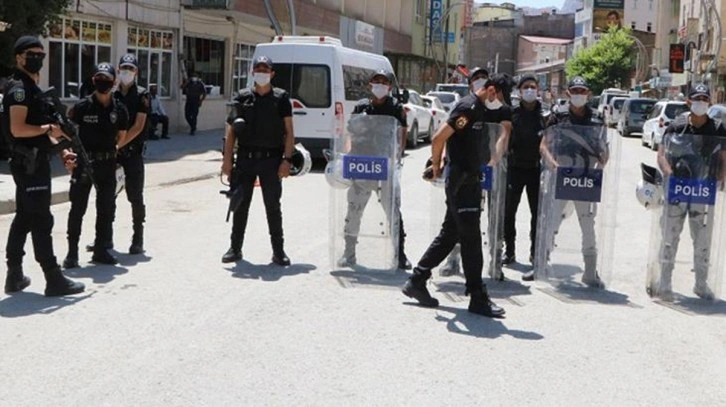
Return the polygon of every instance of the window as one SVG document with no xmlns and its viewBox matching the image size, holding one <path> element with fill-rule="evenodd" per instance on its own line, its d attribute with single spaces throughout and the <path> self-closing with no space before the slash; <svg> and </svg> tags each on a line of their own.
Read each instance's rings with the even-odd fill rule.
<svg viewBox="0 0 726 407">
<path fill-rule="evenodd" d="M 653 31 L 652 30 L 652 23 L 648 22 L 647 25 L 646 31 L 649 32 Z"/>
<path fill-rule="evenodd" d="M 202 80 L 207 87 L 207 93 L 211 95 L 220 95 L 224 93 L 224 75 L 225 53 L 225 42 L 221 41 L 195 37 L 184 37 L 184 54 L 186 58 L 185 62 L 186 72 L 190 75 L 195 72 L 199 72 Z"/>
<path fill-rule="evenodd" d="M 326 108 L 331 107 L 331 93 L 330 68 L 326 65 L 298 64 L 281 64 L 275 63 L 275 75 L 272 81 L 273 86 L 285 89 L 289 93 L 291 98 L 298 100 L 302 105 L 308 108 Z"/>
<path fill-rule="evenodd" d="M 235 92 L 247 86 L 248 76 L 252 69 L 252 59 L 255 49 L 255 45 L 237 44 L 237 51 L 235 55 L 235 65 L 233 75 L 233 87 L 232 91 Z"/>
<path fill-rule="evenodd" d="M 636 22 L 632 21 L 634 22 L 631 22 L 631 29 L 634 30 L 636 29 Z"/>
<path fill-rule="evenodd" d="M 164 97 L 171 97 L 171 85 L 172 63 L 174 37 L 171 31 L 152 30 L 134 27 L 129 27 L 127 44 L 128 48 L 127 52 L 136 55 L 139 66 L 139 70 L 137 74 L 137 83 L 141 86 L 148 88 L 152 84 L 156 84 L 159 96 Z"/>
<path fill-rule="evenodd" d="M 423 18 L 425 14 L 426 2 L 427 4 L 426 0 L 415 0 L 415 14 L 416 22 L 419 23 L 423 21 Z"/>
<path fill-rule="evenodd" d="M 641 115 L 647 113 L 653 106 L 656 103 L 652 101 L 634 101 L 629 104 L 629 111 L 633 114 L 637 114 Z"/>
<path fill-rule="evenodd" d="M 650 118 L 657 118 L 662 110 L 663 109 L 663 105 L 661 104 L 656 104 L 649 117 Z"/>
<path fill-rule="evenodd" d="M 346 101 L 357 101 L 369 97 L 369 91 L 367 87 L 369 80 L 375 72 L 374 70 L 344 65 L 343 67 L 345 94 Z"/>
<path fill-rule="evenodd" d="M 89 85 L 91 76 L 97 64 L 103 62 L 111 62 L 111 48 L 112 28 L 111 24 L 66 18 L 62 18 L 58 23 L 50 27 L 49 50 L 49 84 L 59 90 L 59 96 L 65 98 L 79 98 L 81 87 L 85 81 Z"/>
</svg>

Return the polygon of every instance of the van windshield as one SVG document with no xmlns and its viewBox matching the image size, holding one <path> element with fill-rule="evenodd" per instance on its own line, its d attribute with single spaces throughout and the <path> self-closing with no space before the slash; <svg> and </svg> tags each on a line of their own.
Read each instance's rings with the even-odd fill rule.
<svg viewBox="0 0 726 407">
<path fill-rule="evenodd" d="M 453 92 L 457 93 L 462 97 L 468 96 L 469 90 L 468 86 L 464 85 L 437 85 L 437 91 L 446 92 Z"/>
<path fill-rule="evenodd" d="M 615 97 L 620 97 L 624 96 L 624 93 L 607 93 L 606 96 L 605 104 L 609 104 L 611 100 Z"/>
<path fill-rule="evenodd" d="M 667 104 L 665 110 L 664 115 L 671 119 L 672 119 L 684 112 L 688 111 L 688 108 L 686 104 Z"/>
<path fill-rule="evenodd" d="M 630 113 L 637 114 L 645 114 L 655 105 L 656 101 L 631 101 L 629 108 Z"/>
<path fill-rule="evenodd" d="M 455 101 L 455 95 L 451 92 L 430 92 L 429 95 L 437 97 L 443 103 L 451 103 Z"/>
<path fill-rule="evenodd" d="M 291 98 L 296 99 L 307 108 L 326 108 L 331 107 L 331 92 L 330 69 L 327 65 L 275 63 L 274 68 L 276 72 L 272 81 L 273 86 L 284 89 L 289 93 Z"/>
</svg>

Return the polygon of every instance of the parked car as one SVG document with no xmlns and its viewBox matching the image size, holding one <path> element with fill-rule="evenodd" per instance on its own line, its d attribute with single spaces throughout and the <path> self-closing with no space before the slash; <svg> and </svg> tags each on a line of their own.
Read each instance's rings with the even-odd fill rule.
<svg viewBox="0 0 726 407">
<path fill-rule="evenodd" d="M 718 105 L 713 105 L 709 108 L 708 115 L 710 117 L 713 119 L 724 121 L 726 118 L 726 105 L 722 104 L 716 104 Z"/>
<path fill-rule="evenodd" d="M 453 84 L 441 83 L 436 85 L 435 92 L 453 92 L 458 93 L 460 97 L 464 97 L 469 94 L 470 90 L 469 89 L 469 85 L 465 84 Z"/>
<path fill-rule="evenodd" d="M 612 98 L 618 96 L 623 96 L 627 97 L 630 92 L 615 88 L 610 88 L 603 91 L 600 96 L 598 104 L 598 117 L 604 120 L 605 116 L 605 106 L 607 106 Z"/>
<path fill-rule="evenodd" d="M 420 94 L 414 90 L 409 90 L 409 95 L 408 102 L 403 105 L 406 112 L 409 133 L 407 139 L 407 145 L 413 149 L 418 145 L 419 140 L 431 140 L 434 128 L 434 121 L 432 113 L 426 108 Z"/>
<path fill-rule="evenodd" d="M 438 98 L 443 106 L 446 112 L 450 112 L 462 97 L 458 93 L 454 92 L 434 91 L 427 92 L 427 96 L 432 96 Z"/>
<path fill-rule="evenodd" d="M 427 95 L 421 97 L 424 104 L 429 110 L 433 116 L 434 122 L 432 131 L 432 134 L 436 132 L 440 127 L 444 123 L 445 123 L 449 116 L 449 113 L 445 110 L 443 105 L 440 100 L 436 97 Z"/>
<path fill-rule="evenodd" d="M 593 96 L 588 103 L 588 105 L 590 108 L 594 117 L 597 117 L 598 113 L 598 109 L 600 97 L 598 96 Z"/>
<path fill-rule="evenodd" d="M 648 146 L 655 151 L 660 143 L 666 127 L 679 115 L 689 110 L 686 103 L 681 101 L 659 101 L 654 105 L 643 126 L 643 133 L 641 142 L 643 146 Z"/>
<path fill-rule="evenodd" d="M 646 98 L 631 98 L 624 101 L 619 120 L 617 124 L 617 131 L 624 137 L 628 137 L 634 132 L 640 133 L 643 129 L 644 122 L 655 104 L 658 100 Z"/>
<path fill-rule="evenodd" d="M 619 120 L 621 110 L 625 101 L 629 99 L 629 96 L 618 96 L 612 98 L 610 102 L 605 109 L 605 122 L 608 127 L 612 127 L 616 126 Z"/>
</svg>

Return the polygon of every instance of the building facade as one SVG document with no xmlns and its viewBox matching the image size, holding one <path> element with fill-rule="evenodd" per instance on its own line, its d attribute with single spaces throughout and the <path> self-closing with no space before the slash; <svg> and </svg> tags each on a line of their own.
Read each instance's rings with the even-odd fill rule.
<svg viewBox="0 0 726 407">
<path fill-rule="evenodd" d="M 540 37 L 520 35 L 518 39 L 517 54 L 517 75 L 530 73 L 536 75 L 545 100 L 549 102 L 563 95 L 565 88 L 565 63 L 571 52 L 572 40 L 547 37 Z"/>
</svg>

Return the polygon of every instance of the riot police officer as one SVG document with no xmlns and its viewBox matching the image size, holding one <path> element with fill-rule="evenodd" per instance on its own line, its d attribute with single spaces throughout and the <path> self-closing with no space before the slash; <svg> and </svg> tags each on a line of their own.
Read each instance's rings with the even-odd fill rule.
<svg viewBox="0 0 726 407">
<path fill-rule="evenodd" d="M 235 262 L 242 259 L 242 247 L 256 177 L 258 178 L 262 190 L 273 254 L 271 262 L 285 267 L 291 263 L 284 250 L 282 217 L 280 200 L 282 193 L 282 178 L 289 177 L 294 146 L 292 107 L 289 95 L 284 89 L 273 87 L 271 81 L 275 75 L 273 62 L 267 56 L 259 56 L 253 62 L 254 87 L 241 90 L 235 98 L 235 106 L 228 117 L 225 132 L 225 142 L 222 172 L 229 180 L 233 188 L 242 188 L 242 201 L 234 213 L 230 247 L 221 259 L 223 263 Z M 246 126 L 237 133 L 232 125 L 238 119 L 243 119 Z M 235 144 L 237 145 L 237 156 L 233 162 L 233 155 Z"/>
<path fill-rule="evenodd" d="M 23 36 L 18 39 L 14 47 L 16 66 L 12 76 L 4 88 L 2 130 L 11 142 L 11 155 L 10 168 L 16 187 L 16 212 L 9 231 L 6 252 L 8 270 L 4 289 L 7 294 L 23 290 L 30 284 L 30 279 L 23 274 L 22 261 L 28 232 L 32 235 L 35 257 L 42 267 L 46 281 L 45 296 L 60 296 L 84 292 L 84 285 L 73 281 L 64 276 L 53 252 L 52 237 L 53 217 L 50 211 L 51 189 L 50 151 L 52 146 L 65 135 L 57 125 L 50 123 L 45 102 L 40 97 L 41 92 L 37 84 L 45 55 L 41 42 L 34 36 Z M 75 155 L 64 150 L 62 156 L 67 168 L 73 168 Z"/>
<path fill-rule="evenodd" d="M 354 107 L 353 114 L 380 115 L 390 116 L 396 118 L 400 124 L 398 137 L 400 145 L 398 159 L 399 163 L 405 149 L 407 129 L 407 121 L 405 111 L 400 103 L 390 95 L 392 85 L 394 81 L 393 73 L 383 69 L 374 73 L 369 80 L 369 89 L 374 97 L 362 100 Z M 370 189 L 354 184 L 348 191 L 349 210 L 346 218 L 345 245 L 343 257 L 338 261 L 338 266 L 352 266 L 356 264 L 355 247 L 357 243 L 356 237 L 359 233 L 361 218 L 366 205 L 372 193 Z M 392 210 L 398 212 L 399 225 L 398 259 L 398 268 L 408 270 L 412 268 L 404 252 L 405 234 L 400 209 L 401 202 L 400 189 L 396 189 L 396 195 L 393 200 L 395 206 Z"/>
<path fill-rule="evenodd" d="M 486 86 L 486 81 L 480 82 L 488 73 L 483 69 L 473 69 L 470 75 L 472 93 L 461 99 L 452 111 L 448 120 L 435 134 L 432 141 L 432 156 L 431 179 L 437 179 L 442 172 L 443 151 L 445 145 L 448 152 L 448 176 L 446 182 L 447 210 L 441 231 L 431 244 L 418 263 L 402 290 L 405 295 L 414 298 L 422 305 L 428 307 L 438 307 L 439 301 L 431 296 L 426 287 L 426 282 L 431 276 L 431 269 L 441 263 L 451 251 L 457 242 L 461 244 L 461 253 L 466 283 L 466 294 L 471 295 L 468 310 L 473 313 L 491 317 L 500 317 L 506 312 L 490 300 L 482 279 L 483 257 L 480 224 L 482 192 L 480 181 L 481 166 L 486 158 L 479 152 L 483 145 L 490 146 L 481 130 L 485 121 L 493 119 L 491 111 L 497 110 L 502 107 L 497 98 L 497 90 L 495 86 Z M 492 160 L 501 159 L 504 151 L 486 151 Z"/>
<path fill-rule="evenodd" d="M 515 226 L 516 214 L 523 193 L 525 189 L 531 214 L 530 231 L 530 263 L 534 257 L 540 177 L 540 156 L 539 149 L 541 138 L 541 132 L 545 125 L 541 110 L 541 105 L 537 98 L 538 94 L 538 83 L 535 75 L 523 75 L 518 83 L 518 87 L 521 97 L 520 105 L 514 108 L 512 120 L 512 136 L 510 141 L 508 157 L 507 188 L 506 197 L 504 227 L 504 238 L 506 247 L 502 264 L 508 264 L 516 261 L 515 252 L 516 230 Z"/>
<path fill-rule="evenodd" d="M 83 217 L 86 211 L 92 184 L 96 189 L 96 234 L 92 262 L 103 264 L 117 264 L 116 258 L 109 253 L 103 243 L 112 241 L 112 226 L 115 215 L 116 164 L 117 140 L 125 137 L 128 126 L 128 114 L 124 105 L 110 94 L 116 79 L 116 69 L 109 63 L 101 63 L 97 67 L 92 77 L 94 92 L 72 108 L 68 117 L 79 125 L 78 134 L 91 162 L 91 172 L 79 165 L 73 172 L 69 193 L 71 208 L 69 213 L 67 234 L 68 242 L 68 253 L 63 263 L 65 269 L 78 267 L 78 247 Z"/>
<path fill-rule="evenodd" d="M 726 146 L 721 145 L 723 139 L 726 135 L 726 126 L 708 116 L 711 97 L 709 87 L 701 82 L 692 86 L 686 101 L 690 111 L 687 118 L 680 117 L 668 126 L 658 150 L 657 162 L 665 178 L 674 177 L 690 179 L 696 179 L 704 177 L 715 178 L 723 183 L 726 170 Z M 673 300 L 671 281 L 680 237 L 686 218 L 688 218 L 693 243 L 695 282 L 693 292 L 702 299 L 714 300 L 714 293 L 708 285 L 709 269 L 714 261 L 710 259 L 711 245 L 714 223 L 714 210 L 707 205 L 686 202 L 676 203 L 666 202 L 661 216 L 662 242 L 659 255 L 660 281 L 659 287 L 648 287 L 649 294 L 658 296 L 666 300 Z M 686 145 L 689 139 L 699 141 L 694 145 Z M 691 135 L 703 135 L 695 138 Z M 680 140 L 684 134 L 688 136 Z M 711 270 L 717 272 L 721 270 Z"/>
<path fill-rule="evenodd" d="M 132 212 L 133 230 L 132 240 L 129 250 L 129 254 L 140 254 L 144 252 L 144 225 L 146 214 L 143 192 L 145 174 L 144 161 L 143 157 L 147 135 L 147 118 L 150 107 L 150 100 L 148 92 L 142 87 L 137 86 L 136 79 L 138 72 L 138 64 L 135 54 L 125 54 L 120 60 L 118 77 L 120 82 L 119 87 L 114 96 L 123 102 L 128 112 L 129 121 L 126 136 L 119 140 L 118 144 L 119 150 L 117 161 L 124 168 L 125 178 L 125 187 L 127 198 L 131 205 Z M 113 245 L 109 241 L 107 247 Z"/>
<path fill-rule="evenodd" d="M 585 268 L 582 279 L 583 283 L 590 287 L 597 288 L 603 288 L 604 284 L 597 272 L 597 247 L 595 225 L 596 210 L 592 202 L 580 201 L 573 201 L 582 234 L 582 251 Z M 569 111 L 562 113 L 557 113 L 550 115 L 547 125 L 549 127 L 561 124 L 568 124 L 582 126 L 603 126 L 603 122 L 594 116 L 587 105 L 591 92 L 587 82 L 582 76 L 576 76 L 569 80 L 567 94 L 569 98 Z M 545 139 L 543 138 L 540 144 L 540 150 L 544 163 L 555 169 L 559 164 L 553 153 L 549 150 Z M 554 236 L 559 228 L 559 224 L 562 220 L 563 216 L 555 216 L 556 222 L 551 236 L 542 236 L 548 240 L 548 251 L 554 247 Z M 607 163 L 609 152 L 606 145 L 600 151 L 596 151 L 597 157 L 593 157 L 603 166 Z M 591 154 L 585 147 L 573 144 L 573 156 L 590 156 Z M 559 205 L 555 207 L 555 212 L 562 214 L 566 201 L 558 201 Z M 531 281 L 534 277 L 535 271 L 533 270 L 523 276 L 524 281 Z"/>
</svg>

